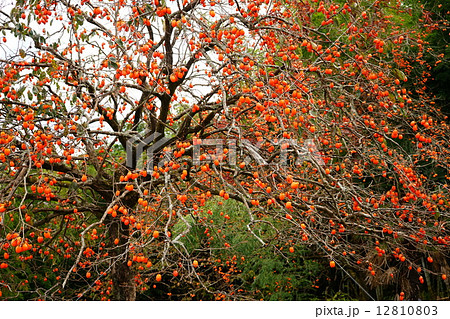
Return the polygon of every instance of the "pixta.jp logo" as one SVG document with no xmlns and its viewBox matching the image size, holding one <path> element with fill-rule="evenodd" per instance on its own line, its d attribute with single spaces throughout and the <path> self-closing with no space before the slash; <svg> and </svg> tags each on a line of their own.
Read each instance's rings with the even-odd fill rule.
<svg viewBox="0 0 450 319">
<path fill-rule="evenodd" d="M 235 166 L 239 156 L 246 165 L 254 161 L 260 166 L 273 165 L 285 166 L 288 165 L 302 165 L 304 161 L 311 161 L 321 166 L 325 165 L 322 157 L 316 145 L 312 139 L 308 139 L 301 143 L 294 139 L 267 140 L 263 141 L 253 142 L 247 139 L 194 139 L 191 146 L 187 149 L 192 156 L 192 164 L 195 165 L 211 162 L 218 159 L 222 163 L 226 161 L 227 165 Z M 170 148 L 165 148 L 173 141 L 161 133 L 155 132 L 151 133 L 145 132 L 128 139 L 126 146 L 126 165 L 128 168 L 152 171 L 155 166 L 161 166 L 165 161 L 176 161 Z M 267 159 L 267 147 L 277 150 L 278 154 L 275 159 Z M 207 149 L 209 154 L 206 154 L 201 152 Z M 227 151 L 225 155 L 225 147 Z"/>
</svg>

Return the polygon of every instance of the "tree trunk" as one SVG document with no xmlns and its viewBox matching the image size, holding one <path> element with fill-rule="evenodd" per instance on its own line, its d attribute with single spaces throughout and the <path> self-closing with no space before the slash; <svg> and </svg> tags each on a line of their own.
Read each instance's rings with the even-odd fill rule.
<svg viewBox="0 0 450 319">
<path fill-rule="evenodd" d="M 113 286 L 113 300 L 130 301 L 136 300 L 136 286 L 134 280 L 134 276 L 133 272 L 127 264 L 128 260 L 128 251 L 129 227 L 118 220 L 112 220 L 110 226 L 110 240 L 112 249 L 110 255 L 112 258 L 112 264 L 111 275 Z M 119 242 L 116 246 L 113 242 L 118 237 Z"/>
</svg>

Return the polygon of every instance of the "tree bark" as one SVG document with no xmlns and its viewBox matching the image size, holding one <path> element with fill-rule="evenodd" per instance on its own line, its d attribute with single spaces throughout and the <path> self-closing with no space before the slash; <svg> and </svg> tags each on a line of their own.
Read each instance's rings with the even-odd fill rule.
<svg viewBox="0 0 450 319">
<path fill-rule="evenodd" d="M 133 272 L 128 265 L 128 250 L 129 228 L 118 220 L 111 220 L 110 229 L 111 242 L 113 249 L 111 250 L 112 264 L 111 275 L 113 286 L 112 290 L 113 300 L 128 301 L 132 301 L 136 300 L 136 285 L 134 281 L 134 276 Z M 112 242 L 117 238 L 119 239 L 119 243 L 116 245 Z"/>
</svg>

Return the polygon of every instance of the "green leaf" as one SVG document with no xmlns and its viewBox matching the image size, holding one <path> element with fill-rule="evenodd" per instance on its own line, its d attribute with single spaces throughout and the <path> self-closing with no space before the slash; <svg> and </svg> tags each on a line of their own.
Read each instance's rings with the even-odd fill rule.
<svg viewBox="0 0 450 319">
<path fill-rule="evenodd" d="M 117 44 L 121 47 L 125 46 L 123 44 L 123 42 L 119 37 L 116 41 Z"/>
<path fill-rule="evenodd" d="M 17 92 L 17 96 L 20 96 L 18 97 L 22 96 L 22 95 L 26 88 L 27 87 L 23 86 L 22 87 L 21 86 Z"/>
<path fill-rule="evenodd" d="M 75 17 L 74 17 L 77 27 L 81 26 L 82 24 L 83 26 L 84 21 L 84 17 L 81 15 L 75 15 Z"/>
<path fill-rule="evenodd" d="M 108 61 L 108 67 L 115 69 L 115 70 L 118 69 L 118 64 L 114 61 L 116 61 L 115 58 L 110 58 Z"/>
<path fill-rule="evenodd" d="M 398 69 L 393 69 L 394 76 L 398 79 L 404 81 L 408 80 L 407 79 L 406 75 L 400 70 Z"/>
</svg>

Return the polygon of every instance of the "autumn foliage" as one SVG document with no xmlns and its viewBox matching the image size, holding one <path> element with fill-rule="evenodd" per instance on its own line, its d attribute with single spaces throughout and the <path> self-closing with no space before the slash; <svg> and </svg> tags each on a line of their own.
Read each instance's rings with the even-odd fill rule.
<svg viewBox="0 0 450 319">
<path fill-rule="evenodd" d="M 391 298 L 416 299 L 425 291 L 448 292 L 450 196 L 448 183 L 450 140 L 448 122 L 427 86 L 430 70 L 443 56 L 428 45 L 427 35 L 447 22 L 418 6 L 413 10 L 402 1 L 275 1 L 207 0 L 161 1 L 122 0 L 116 1 L 16 0 L 15 5 L 1 8 L 0 85 L 0 290 L 4 299 L 218 299 L 271 299 L 257 286 L 257 274 L 245 275 L 255 255 L 302 268 L 307 257 L 325 269 L 324 277 L 310 269 L 310 277 L 293 284 L 288 274 L 273 283 L 273 290 L 318 289 L 334 280 L 351 277 L 358 298 L 385 298 L 375 293 L 376 287 L 391 287 Z M 150 140 L 151 154 L 127 151 L 127 141 L 153 134 L 158 138 Z"/>
</svg>

